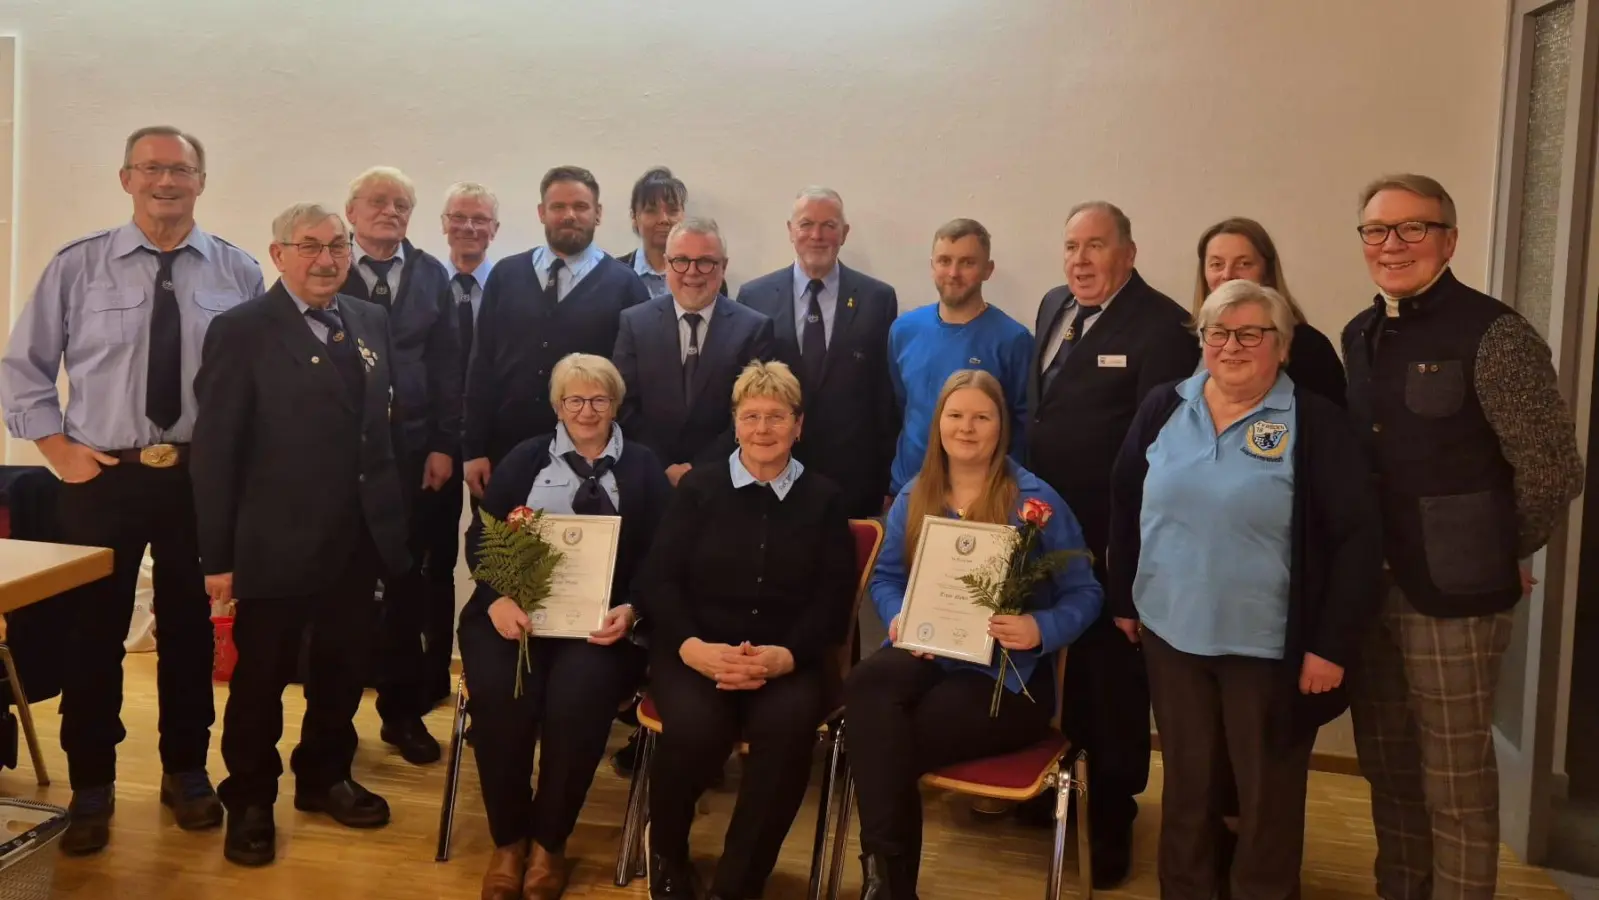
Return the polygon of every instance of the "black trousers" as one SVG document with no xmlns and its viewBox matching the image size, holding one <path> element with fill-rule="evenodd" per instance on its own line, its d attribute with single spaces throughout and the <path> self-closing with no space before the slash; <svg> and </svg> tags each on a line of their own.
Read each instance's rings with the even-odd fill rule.
<svg viewBox="0 0 1599 900">
<path fill-rule="evenodd" d="M 724 900 L 743 900 L 760 895 L 776 863 L 781 846 L 801 806 L 809 780 L 817 729 L 824 714 L 824 677 L 818 668 L 803 668 L 773 680 L 755 691 L 723 691 L 711 680 L 685 665 L 675 653 L 658 653 L 651 659 L 650 690 L 663 724 L 650 775 L 651 851 L 673 860 L 687 861 L 689 832 L 698 798 L 717 776 L 740 738 L 748 742 L 749 752 L 711 893 Z"/>
<path fill-rule="evenodd" d="M 1309 760 L 1314 738 L 1289 741 L 1279 730 L 1290 711 L 1291 695 L 1287 691 L 1280 661 L 1236 656 L 1207 657 L 1183 653 L 1146 629 L 1144 643 L 1157 725 L 1162 738 L 1164 779 L 1159 857 L 1161 896 L 1170 900 L 1210 900 L 1216 890 L 1215 845 L 1221 823 L 1215 814 L 1223 791 L 1233 790 L 1238 803 L 1239 824 L 1238 847 L 1230 874 L 1233 900 L 1298 900 Z M 1230 773 L 1235 781 L 1224 784 L 1219 776 Z M 1222 757 L 1231 764 L 1224 768 L 1217 764 Z"/>
<path fill-rule="evenodd" d="M 1046 735 L 1053 710 L 1052 665 L 1042 664 L 1028 685 L 1034 700 L 1006 690 L 996 717 L 989 715 L 995 680 L 976 670 L 947 671 L 936 661 L 919 659 L 902 649 L 884 647 L 855 665 L 845 685 L 845 744 L 857 791 L 862 852 L 903 858 L 914 875 L 921 855 L 922 803 L 919 780 L 923 774 L 955 763 L 1020 750 Z"/>
<path fill-rule="evenodd" d="M 114 555 L 113 575 L 71 591 L 67 662 L 63 675 L 60 736 L 74 791 L 111 784 L 116 779 L 116 747 L 127 735 L 120 718 L 123 690 L 123 663 L 138 577 L 147 545 L 154 559 L 154 611 L 158 636 L 159 753 L 164 771 L 174 773 L 205 768 L 214 711 L 211 677 L 214 638 L 208 598 L 199 561 L 192 486 L 186 466 L 158 469 L 127 462 L 104 468 L 99 476 L 83 484 L 61 484 L 57 509 L 62 542 L 112 548 Z"/>
<path fill-rule="evenodd" d="M 233 632 L 237 655 L 224 716 L 222 751 L 229 775 L 218 788 L 223 802 L 232 810 L 275 803 L 282 764 L 277 748 L 283 729 L 282 692 L 294 676 L 304 634 L 309 627 L 309 670 L 303 687 L 306 705 L 299 742 L 290 759 L 298 791 L 317 792 L 349 778 L 358 740 L 353 718 L 360 705 L 367 662 L 379 615 L 373 593 L 379 572 L 378 555 L 365 533 L 342 572 L 331 572 L 326 588 L 309 596 L 277 598 L 242 598 L 237 603 Z"/>
<path fill-rule="evenodd" d="M 451 692 L 450 662 L 454 647 L 455 601 L 454 571 L 459 554 L 463 484 L 460 459 L 454 459 L 451 479 L 437 491 L 420 489 L 427 452 L 405 453 L 401 475 L 406 493 L 409 519 L 408 549 L 414 564 L 411 570 L 385 582 L 377 708 L 384 720 L 421 717 Z"/>
<path fill-rule="evenodd" d="M 468 683 L 475 753 L 490 830 L 495 845 L 503 847 L 531 839 L 552 852 L 563 852 L 604 754 L 616 708 L 640 683 L 645 665 L 643 650 L 625 640 L 607 647 L 570 639 L 534 639 L 531 643 L 531 672 L 523 672 L 523 696 L 513 697 L 520 643 L 499 636 L 486 614 L 464 616 L 459 630 L 463 667 Z M 532 788 L 535 746 L 540 744 L 537 791 Z"/>
<path fill-rule="evenodd" d="M 1134 797 L 1147 787 L 1151 755 L 1149 682 L 1142 651 L 1115 628 L 1108 616 L 1097 620 L 1070 648 L 1065 679 L 1064 731 L 1074 744 L 1087 752 L 1089 760 L 1089 811 L 1096 835 L 1125 834 L 1137 812 Z"/>
</svg>

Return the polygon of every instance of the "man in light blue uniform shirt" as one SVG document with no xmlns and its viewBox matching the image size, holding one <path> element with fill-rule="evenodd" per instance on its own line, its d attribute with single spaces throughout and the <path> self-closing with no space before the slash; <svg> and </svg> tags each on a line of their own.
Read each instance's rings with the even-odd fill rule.
<svg viewBox="0 0 1599 900">
<path fill-rule="evenodd" d="M 62 541 L 113 549 L 113 575 L 74 591 L 61 706 L 61 742 L 68 759 L 72 820 L 60 846 L 71 856 L 98 852 L 108 843 L 116 774 L 116 746 L 126 736 L 120 718 L 124 650 L 141 563 L 148 547 L 159 561 L 154 583 L 159 662 L 161 797 L 183 829 L 219 827 L 223 813 L 205 768 L 214 711 L 210 684 L 213 643 L 210 608 L 200 567 L 187 455 L 196 411 L 193 383 L 207 326 L 220 313 L 265 292 L 259 265 L 249 254 L 196 226 L 193 208 L 206 183 L 204 148 L 198 140 L 172 127 L 139 128 L 127 139 L 120 183 L 133 200 L 132 222 L 71 242 L 49 263 L 14 328 L 0 367 L 0 400 L 11 437 L 34 442 L 62 481 L 57 512 Z M 64 407 L 55 383 L 64 364 L 68 376 L 69 400 Z"/>
</svg>

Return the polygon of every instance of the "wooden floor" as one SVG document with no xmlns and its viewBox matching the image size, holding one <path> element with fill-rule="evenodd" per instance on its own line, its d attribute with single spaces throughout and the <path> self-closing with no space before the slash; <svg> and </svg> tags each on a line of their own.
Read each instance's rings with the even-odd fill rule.
<svg viewBox="0 0 1599 900">
<path fill-rule="evenodd" d="M 389 800 L 395 821 L 381 832 L 352 832 L 292 809 L 292 783 L 286 776 L 278 809 L 279 862 L 263 870 L 244 870 L 223 861 L 221 832 L 190 834 L 178 830 L 158 802 L 159 765 L 156 750 L 153 657 L 136 655 L 127 661 L 125 720 L 131 737 L 123 744 L 112 844 L 104 854 L 88 860 L 58 860 L 56 898 L 162 898 L 166 900 L 253 900 L 267 898 L 422 900 L 475 897 L 490 845 L 470 756 L 464 769 L 453 860 L 441 865 L 432 861 L 444 766 L 421 769 L 407 765 L 377 740 L 378 718 L 368 702 L 357 721 L 362 738 L 356 777 Z M 1049 834 L 1012 825 L 974 822 L 959 799 L 929 796 L 926 845 L 920 888 L 922 898 L 1027 898 L 1042 894 Z M 1317 774 L 1312 776 L 1304 881 L 1306 898 L 1370 898 L 1374 846 L 1364 783 L 1353 777 Z M 606 769 L 600 771 L 568 853 L 577 860 L 568 897 L 642 897 L 647 893 L 641 879 L 625 890 L 612 886 L 611 875 L 627 784 Z M 37 789 L 29 766 L 0 774 L 0 792 L 65 805 L 70 796 L 63 757 L 56 742 L 59 720 L 54 700 L 35 706 L 54 785 Z M 1137 824 L 1135 876 L 1122 890 L 1099 894 L 1107 898 L 1157 898 L 1154 851 L 1159 824 L 1159 760 Z M 770 900 L 796 900 L 804 896 L 815 807 L 809 804 L 797 822 L 766 897 Z M 1541 871 L 1519 865 L 1505 853 L 1499 897 L 1532 900 L 1566 897 Z M 709 871 L 731 806 L 732 795 L 720 792 L 709 797 L 710 814 L 697 822 L 694 845 Z M 296 738 L 302 701 L 296 688 L 285 699 L 289 712 L 283 749 L 285 756 Z M 853 899 L 859 879 L 852 845 L 844 896 Z M 435 737 L 447 734 L 450 712 L 441 709 L 429 719 Z M 214 739 L 210 771 L 219 778 L 224 769 Z M 227 690 L 216 690 L 219 718 Z M 1075 890 L 1068 861 L 1067 896 Z"/>
</svg>

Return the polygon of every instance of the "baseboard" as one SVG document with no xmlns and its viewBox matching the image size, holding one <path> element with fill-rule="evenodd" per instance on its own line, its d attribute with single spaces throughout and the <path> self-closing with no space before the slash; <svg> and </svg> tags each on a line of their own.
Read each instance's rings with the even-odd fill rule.
<svg viewBox="0 0 1599 900">
<path fill-rule="evenodd" d="M 1309 770 L 1333 774 L 1356 776 L 1361 774 L 1357 758 L 1352 755 L 1312 751 Z M 1158 732 L 1152 732 L 1151 737 L 1153 750 L 1159 751 L 1161 747 L 1161 740 Z"/>
</svg>

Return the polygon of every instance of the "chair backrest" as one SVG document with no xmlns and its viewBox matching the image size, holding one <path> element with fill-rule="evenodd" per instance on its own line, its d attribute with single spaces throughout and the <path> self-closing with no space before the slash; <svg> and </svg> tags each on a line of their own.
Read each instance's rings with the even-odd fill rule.
<svg viewBox="0 0 1599 900">
<path fill-rule="evenodd" d="M 852 519 L 849 524 L 856 551 L 856 590 L 847 630 L 842 643 L 838 649 L 838 671 L 841 679 L 848 674 L 853 665 L 855 653 L 854 641 L 858 625 L 860 607 L 867 593 L 867 587 L 876 563 L 884 538 L 884 530 L 881 521 L 870 519 Z"/>
</svg>

